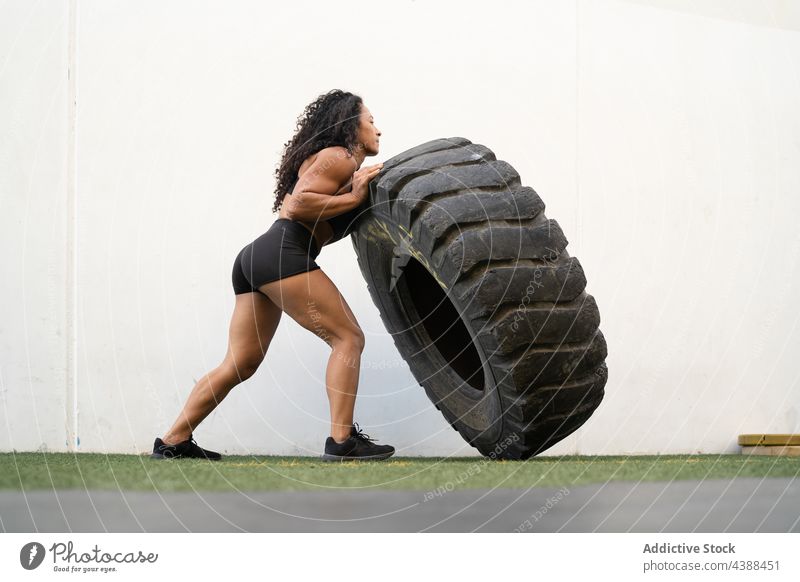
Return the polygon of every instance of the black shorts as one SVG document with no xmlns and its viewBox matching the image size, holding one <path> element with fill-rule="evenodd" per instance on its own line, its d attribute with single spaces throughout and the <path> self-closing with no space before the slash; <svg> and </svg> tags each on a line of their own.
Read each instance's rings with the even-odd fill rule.
<svg viewBox="0 0 800 582">
<path fill-rule="evenodd" d="M 284 218 L 278 218 L 266 232 L 241 249 L 234 262 L 232 274 L 232 281 L 235 294 L 258 292 L 258 287 L 266 283 L 300 273 L 321 268 L 314 260 L 320 252 L 316 240 L 308 229 L 298 222 Z"/>
</svg>

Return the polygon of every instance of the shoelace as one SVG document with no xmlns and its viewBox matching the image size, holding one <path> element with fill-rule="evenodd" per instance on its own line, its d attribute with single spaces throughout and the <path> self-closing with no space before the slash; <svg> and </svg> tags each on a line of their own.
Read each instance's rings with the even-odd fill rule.
<svg viewBox="0 0 800 582">
<path fill-rule="evenodd" d="M 371 438 L 371 437 L 362 431 L 361 427 L 357 423 L 353 423 L 356 428 L 357 433 L 353 436 L 366 442 L 374 442 L 376 439 Z"/>
</svg>

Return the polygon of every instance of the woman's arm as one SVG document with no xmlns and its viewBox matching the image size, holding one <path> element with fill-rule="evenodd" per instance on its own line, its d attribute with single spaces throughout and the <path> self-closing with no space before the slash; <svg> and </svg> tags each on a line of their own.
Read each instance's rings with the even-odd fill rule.
<svg viewBox="0 0 800 582">
<path fill-rule="evenodd" d="M 350 179 L 355 171 L 355 163 L 352 157 L 347 157 L 337 148 L 320 152 L 310 167 L 304 173 L 293 193 L 287 193 L 284 199 L 287 216 L 293 220 L 316 222 L 338 215 L 355 208 L 361 204 L 361 200 L 350 191 L 336 195 L 342 189 L 341 185 Z"/>
<path fill-rule="evenodd" d="M 361 202 L 351 191 L 338 195 L 324 194 L 308 191 L 299 194 L 287 194 L 284 200 L 287 206 L 287 216 L 293 220 L 313 222 L 322 221 L 350 210 L 359 206 Z"/>
</svg>

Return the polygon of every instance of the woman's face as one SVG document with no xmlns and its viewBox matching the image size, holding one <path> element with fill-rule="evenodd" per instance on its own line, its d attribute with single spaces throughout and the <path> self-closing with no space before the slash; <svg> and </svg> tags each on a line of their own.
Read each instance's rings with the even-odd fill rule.
<svg viewBox="0 0 800 582">
<path fill-rule="evenodd" d="M 362 104 L 359 127 L 357 137 L 357 142 L 364 145 L 365 156 L 373 156 L 378 154 L 379 148 L 379 138 L 381 133 L 375 125 L 373 116 L 367 107 Z"/>
</svg>

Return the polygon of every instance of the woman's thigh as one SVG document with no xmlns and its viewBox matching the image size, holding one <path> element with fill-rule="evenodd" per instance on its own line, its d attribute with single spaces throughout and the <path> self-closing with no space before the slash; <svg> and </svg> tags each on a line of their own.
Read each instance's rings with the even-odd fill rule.
<svg viewBox="0 0 800 582">
<path fill-rule="evenodd" d="M 263 293 L 300 325 L 319 336 L 331 346 L 338 340 L 351 340 L 358 337 L 363 343 L 363 334 L 351 309 L 331 279 L 320 268 L 291 276 L 264 284 L 258 288 Z"/>
<path fill-rule="evenodd" d="M 282 312 L 280 308 L 266 296 L 257 292 L 235 294 L 235 305 L 230 324 L 228 352 L 226 356 L 226 361 L 237 369 L 247 373 L 253 373 L 263 359 L 281 318 Z"/>
</svg>

